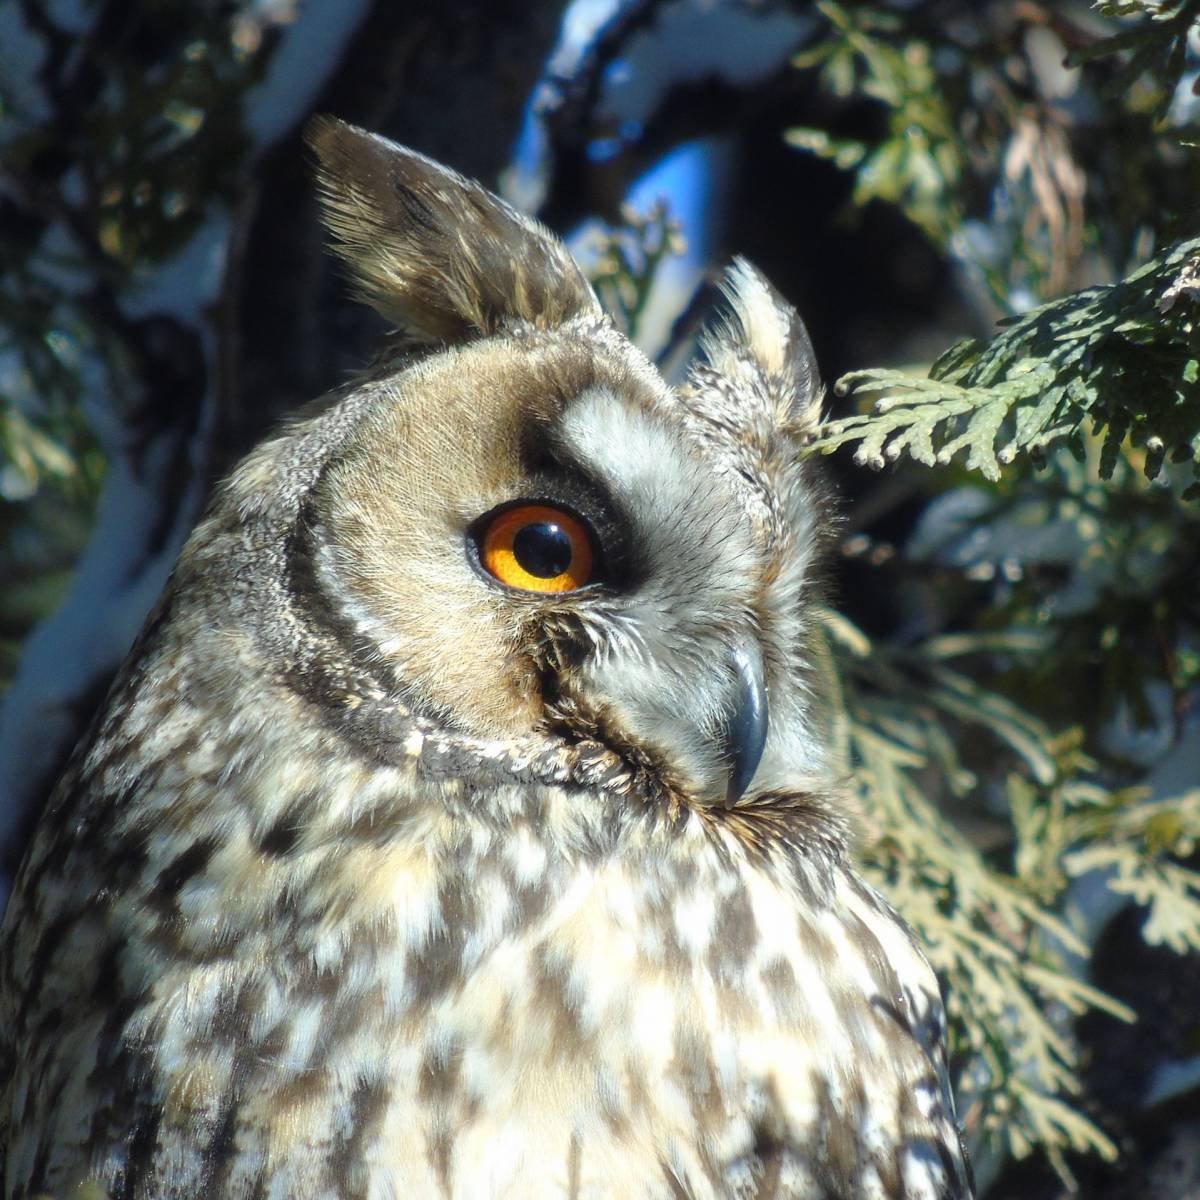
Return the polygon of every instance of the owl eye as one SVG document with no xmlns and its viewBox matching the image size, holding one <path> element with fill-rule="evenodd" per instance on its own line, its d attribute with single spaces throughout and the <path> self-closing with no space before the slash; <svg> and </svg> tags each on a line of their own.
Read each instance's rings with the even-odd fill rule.
<svg viewBox="0 0 1200 1200">
<path fill-rule="evenodd" d="M 592 578 L 595 558 L 590 533 L 580 520 L 562 509 L 538 503 L 518 503 L 486 519 L 479 542 L 480 562 L 487 572 L 506 585 L 531 592 L 560 593 L 581 588 Z"/>
</svg>

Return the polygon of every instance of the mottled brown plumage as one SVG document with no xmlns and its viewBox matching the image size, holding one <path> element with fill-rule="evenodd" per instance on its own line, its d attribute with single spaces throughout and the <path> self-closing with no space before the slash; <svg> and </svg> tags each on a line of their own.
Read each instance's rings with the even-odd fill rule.
<svg viewBox="0 0 1200 1200">
<path fill-rule="evenodd" d="M 747 264 L 729 274 L 730 317 L 706 339 L 704 360 L 678 392 L 606 321 L 580 271 L 552 235 L 445 168 L 348 126 L 325 120 L 313 129 L 329 226 L 365 297 L 400 324 L 405 337 L 363 377 L 323 400 L 252 454 L 221 489 L 40 824 L 4 920 L 0 965 L 0 1156 L 6 1197 L 73 1196 L 94 1185 L 117 1197 L 592 1197 L 791 1197 L 812 1200 L 957 1200 L 970 1194 L 947 1082 L 944 1021 L 935 978 L 905 927 L 855 873 L 815 701 L 821 674 L 808 649 L 813 571 L 829 512 L 796 450 L 815 420 L 820 391 L 804 325 Z M 557 592 L 507 586 L 480 547 L 494 518 L 519 500 L 566 511 L 592 531 L 595 577 Z M 523 563 L 550 579 L 562 531 L 542 523 Z"/>
</svg>

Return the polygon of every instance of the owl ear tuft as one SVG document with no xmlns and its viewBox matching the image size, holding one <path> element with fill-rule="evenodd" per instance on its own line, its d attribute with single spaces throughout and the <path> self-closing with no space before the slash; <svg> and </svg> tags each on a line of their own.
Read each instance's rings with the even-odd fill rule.
<svg viewBox="0 0 1200 1200">
<path fill-rule="evenodd" d="M 824 393 L 811 340 L 799 314 L 746 259 L 737 258 L 727 272 L 721 286 L 729 305 L 727 316 L 704 334 L 701 346 L 710 367 L 720 375 L 753 384 L 748 393 L 767 407 L 771 424 L 797 437 L 805 437 L 819 427 Z M 744 378 L 748 372 L 757 378 L 749 381 Z"/>
<path fill-rule="evenodd" d="M 550 329 L 577 315 L 601 312 L 595 294 L 563 244 L 552 233 L 472 181 L 411 150 L 331 117 L 319 115 L 310 122 L 305 137 L 318 159 L 317 177 L 324 221 L 333 238 L 334 248 L 350 267 L 359 296 L 387 318 L 421 341 L 450 343 L 493 332 L 514 320 Z"/>
</svg>

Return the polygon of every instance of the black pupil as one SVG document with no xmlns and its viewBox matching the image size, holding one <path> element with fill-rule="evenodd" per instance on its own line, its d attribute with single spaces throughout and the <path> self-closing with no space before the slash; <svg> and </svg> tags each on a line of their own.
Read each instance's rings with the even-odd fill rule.
<svg viewBox="0 0 1200 1200">
<path fill-rule="evenodd" d="M 527 524 L 519 530 L 513 540 L 513 554 L 519 565 L 532 576 L 549 579 L 563 574 L 569 568 L 573 555 L 573 548 L 569 535 L 558 525 L 548 520 Z"/>
</svg>

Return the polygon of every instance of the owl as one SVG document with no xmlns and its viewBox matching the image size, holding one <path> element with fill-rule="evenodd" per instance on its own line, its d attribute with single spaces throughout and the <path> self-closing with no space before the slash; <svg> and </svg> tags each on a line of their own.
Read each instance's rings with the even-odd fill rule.
<svg viewBox="0 0 1200 1200">
<path fill-rule="evenodd" d="M 311 406 L 249 455 L 220 489 L 40 822 L 14 890 L 0 937 L 0 1160 L 5 1196 L 339 1200 L 366 1198 L 960 1200 L 972 1193 L 948 1084 L 945 1023 L 936 979 L 906 926 L 857 874 L 848 853 L 848 807 L 824 744 L 813 611 L 830 504 L 797 452 L 817 421 L 821 385 L 802 321 L 747 262 L 726 277 L 727 314 L 708 331 L 687 381 L 673 389 L 608 319 L 562 243 L 476 184 L 409 150 L 330 118 L 310 128 L 327 226 L 357 290 L 397 331 L 363 375 Z"/>
</svg>

